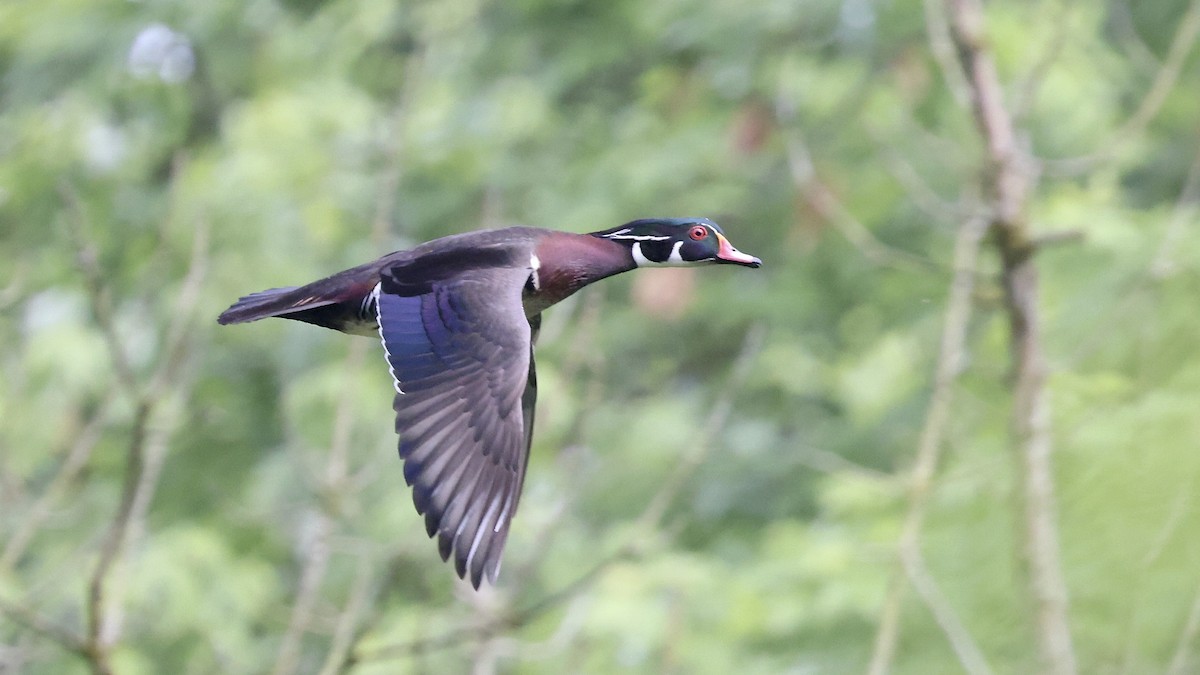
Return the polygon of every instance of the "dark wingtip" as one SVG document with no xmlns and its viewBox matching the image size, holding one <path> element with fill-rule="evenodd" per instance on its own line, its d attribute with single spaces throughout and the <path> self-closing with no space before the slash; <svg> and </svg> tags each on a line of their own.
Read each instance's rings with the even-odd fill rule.
<svg viewBox="0 0 1200 675">
<path fill-rule="evenodd" d="M 455 547 L 455 559 L 454 563 L 456 572 L 460 578 L 466 579 L 468 570 L 467 565 L 467 553 L 463 551 L 461 547 Z"/>
</svg>

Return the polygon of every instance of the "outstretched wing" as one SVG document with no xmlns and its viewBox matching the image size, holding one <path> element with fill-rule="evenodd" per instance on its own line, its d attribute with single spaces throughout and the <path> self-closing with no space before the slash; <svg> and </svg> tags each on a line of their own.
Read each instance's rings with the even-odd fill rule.
<svg viewBox="0 0 1200 675">
<path fill-rule="evenodd" d="M 383 271 L 377 293 L 378 324 L 397 390 L 394 402 L 400 454 L 418 513 L 425 514 L 427 533 L 438 538 L 439 552 L 445 561 L 453 554 L 457 573 L 478 587 L 484 575 L 495 581 L 510 523 L 516 509 L 527 463 L 535 392 L 530 324 L 525 316 L 520 296 L 530 270 L 519 267 L 489 267 L 472 269 L 454 277 L 430 282 L 424 272 L 400 266 Z"/>
</svg>

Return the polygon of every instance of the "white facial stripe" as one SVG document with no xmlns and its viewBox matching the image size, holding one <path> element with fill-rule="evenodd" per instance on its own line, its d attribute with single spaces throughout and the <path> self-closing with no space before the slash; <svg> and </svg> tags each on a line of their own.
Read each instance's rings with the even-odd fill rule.
<svg viewBox="0 0 1200 675">
<path fill-rule="evenodd" d="M 634 260 L 638 267 L 655 266 L 686 266 L 694 263 L 683 259 L 681 253 L 682 241 L 677 241 L 673 246 L 670 255 L 666 261 L 660 262 L 654 261 L 647 258 L 642 251 L 640 242 L 632 245 L 631 252 Z"/>
<path fill-rule="evenodd" d="M 629 235 L 624 233 L 629 231 L 627 228 L 614 233 L 606 235 L 603 235 L 607 238 L 621 240 L 646 241 L 662 241 L 671 239 L 671 236 L 639 235 Z"/>
<path fill-rule="evenodd" d="M 404 394 L 401 388 L 401 384 L 391 363 L 391 356 L 388 350 L 386 340 L 384 339 L 383 332 L 381 310 L 381 305 L 379 298 L 381 291 L 381 283 L 377 283 L 372 291 L 371 296 L 374 300 L 375 304 L 377 324 L 381 342 L 385 351 L 385 359 L 388 364 L 389 372 L 392 377 L 395 390 L 399 394 Z"/>
</svg>

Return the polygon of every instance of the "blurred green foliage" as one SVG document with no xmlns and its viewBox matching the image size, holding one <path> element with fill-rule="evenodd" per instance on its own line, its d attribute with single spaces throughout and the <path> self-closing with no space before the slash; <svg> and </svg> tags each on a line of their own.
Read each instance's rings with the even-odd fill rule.
<svg viewBox="0 0 1200 675">
<path fill-rule="evenodd" d="M 930 397 L 956 229 L 977 202 L 982 149 L 969 112 L 932 54 L 923 3 L 911 0 L 706 1 L 261 0 L 212 2 L 8 0 L 0 6 L 0 601 L 0 672 L 86 673 L 88 662 L 53 639 L 51 626 L 83 639 L 90 620 L 88 590 L 121 501 L 131 443 L 142 443 L 145 483 L 108 580 L 101 634 L 117 673 L 448 672 L 843 673 L 866 667 L 890 578 L 913 455 Z M 1063 563 L 1079 666 L 1086 673 L 1192 672 L 1200 566 L 1200 408 L 1200 236 L 1197 226 L 1200 57 L 1174 42 L 1195 2 L 991 2 L 987 30 L 1009 101 L 1040 176 L 1029 213 L 1036 234 L 1080 233 L 1040 252 Z M 301 283 L 439 235 L 515 223 L 585 232 L 649 216 L 710 215 L 765 268 L 632 273 L 589 290 L 548 313 L 539 352 L 541 399 L 531 467 L 498 588 L 466 592 L 426 538 L 396 461 L 387 373 L 375 343 L 281 321 L 218 329 L 214 316 L 245 292 Z M 994 255 L 982 255 L 967 346 L 922 545 L 932 578 L 996 672 L 1031 672 L 1037 665 L 1020 556 L 1010 418 L 1008 331 Z M 928 607 L 907 593 L 894 673 L 954 672 L 962 667 Z M 689 458 L 701 458 L 659 520 L 644 515 Z M 740 353 L 749 362 L 745 378 L 731 376 Z M 1157 87 L 1162 104 L 1139 113 Z"/>
</svg>

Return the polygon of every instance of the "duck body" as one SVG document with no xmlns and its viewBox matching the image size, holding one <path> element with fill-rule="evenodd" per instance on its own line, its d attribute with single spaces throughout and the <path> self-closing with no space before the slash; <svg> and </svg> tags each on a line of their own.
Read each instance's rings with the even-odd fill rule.
<svg viewBox="0 0 1200 675">
<path fill-rule="evenodd" d="M 299 287 L 277 288 L 245 296 L 218 317 L 219 324 L 241 323 L 269 317 L 287 318 L 353 334 L 379 336 L 396 389 L 393 405 L 405 480 L 412 487 L 414 503 L 445 561 L 453 556 L 457 574 L 478 587 L 484 577 L 495 581 L 509 526 L 518 503 L 530 446 L 537 387 L 533 351 L 541 312 L 594 281 L 642 266 L 728 263 L 758 268 L 760 261 L 733 248 L 716 224 L 704 219 L 648 219 L 587 235 L 524 227 L 479 231 L 440 238 Z"/>
<path fill-rule="evenodd" d="M 427 242 L 411 249 L 393 252 L 378 259 L 300 287 L 272 289 L 246 296 L 220 316 L 221 324 L 238 323 L 272 316 L 296 320 L 352 334 L 377 336 L 378 325 L 374 291 L 387 270 L 396 283 L 392 290 L 398 294 L 417 295 L 427 293 L 434 287 L 475 271 L 526 269 L 530 275 L 522 295 L 522 306 L 529 320 L 589 283 L 636 267 L 628 248 L 610 240 L 587 235 L 527 227 L 513 227 L 452 235 Z"/>
</svg>

